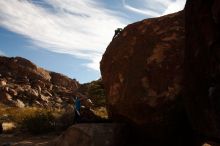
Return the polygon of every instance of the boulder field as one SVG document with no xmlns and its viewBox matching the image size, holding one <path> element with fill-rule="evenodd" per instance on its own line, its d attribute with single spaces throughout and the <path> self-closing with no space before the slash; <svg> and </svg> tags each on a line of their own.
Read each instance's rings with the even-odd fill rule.
<svg viewBox="0 0 220 146">
<path fill-rule="evenodd" d="M 0 56 L 0 102 L 9 106 L 13 106 L 22 108 L 23 107 L 33 107 L 56 108 L 61 108 L 67 104 L 67 103 L 71 103 L 72 98 L 77 94 L 77 89 L 81 86 L 75 79 L 71 79 L 59 73 L 51 72 L 37 66 L 28 60 L 20 57 L 14 57 L 10 58 L 2 56 Z"/>
</svg>

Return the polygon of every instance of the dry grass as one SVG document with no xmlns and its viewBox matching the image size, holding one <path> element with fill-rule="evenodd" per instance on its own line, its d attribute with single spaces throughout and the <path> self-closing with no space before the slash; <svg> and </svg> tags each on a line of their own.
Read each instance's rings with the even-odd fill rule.
<svg viewBox="0 0 220 146">
<path fill-rule="evenodd" d="M 55 116 L 53 117 L 61 116 L 59 115 L 63 114 L 64 110 L 52 110 L 41 108 L 30 107 L 24 108 L 8 107 L 4 106 L 6 105 L 0 104 L 0 120 L 8 122 L 10 122 L 12 121 L 16 123 L 20 123 L 25 119 L 23 118 L 28 117 L 36 115 L 36 113 L 41 113 L 50 112 Z"/>
<path fill-rule="evenodd" d="M 39 126 L 41 127 L 45 126 L 46 119 L 47 120 L 49 118 L 54 121 L 54 122 L 66 112 L 65 110 L 53 110 L 49 109 L 37 108 L 32 107 L 24 108 L 8 107 L 2 104 L 0 104 L 0 122 L 3 122 L 3 129 L 5 133 L 11 132 L 13 130 L 27 128 L 28 132 L 30 129 L 30 125 L 31 125 L 33 121 L 37 123 L 35 127 Z M 44 125 L 41 126 L 40 124 L 44 124 Z M 43 122 L 42 119 L 45 119 Z M 28 128 L 26 127 L 29 126 Z M 31 127 L 33 127 L 32 125 Z M 30 121 L 32 122 L 29 122 Z"/>
<path fill-rule="evenodd" d="M 73 108 L 69 109 L 66 106 L 65 109 L 49 109 L 32 107 L 20 108 L 12 107 L 8 107 L 4 105 L 0 104 L 0 122 L 11 122 L 15 123 L 16 127 L 16 130 L 20 131 L 20 130 L 29 132 L 33 133 L 37 133 L 39 130 L 39 133 L 46 133 L 54 130 L 58 132 L 63 130 L 67 128 L 72 125 L 73 121 L 73 117 L 70 116 L 74 116 L 73 112 Z M 51 126 L 51 130 L 49 129 Z M 49 130 L 46 129 L 48 128 Z"/>
</svg>

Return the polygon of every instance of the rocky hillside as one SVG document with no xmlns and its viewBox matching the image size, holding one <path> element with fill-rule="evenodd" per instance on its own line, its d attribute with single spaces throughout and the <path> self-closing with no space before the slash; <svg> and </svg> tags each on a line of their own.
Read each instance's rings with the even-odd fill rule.
<svg viewBox="0 0 220 146">
<path fill-rule="evenodd" d="M 148 19 L 129 25 L 111 42 L 102 58 L 101 65 L 101 72 L 104 85 L 106 89 L 108 111 L 111 118 L 115 121 L 120 121 L 127 122 L 136 127 L 137 133 L 140 137 L 139 141 L 148 139 L 148 144 L 157 145 L 177 145 L 181 140 L 176 137 L 184 137 L 184 135 L 187 130 L 187 123 L 185 118 L 183 106 L 180 104 L 181 96 L 183 72 L 183 65 L 185 40 L 184 19 L 184 11 L 157 18 Z M 139 145 L 144 145 L 147 143 L 143 142 L 144 143 Z"/>
<path fill-rule="evenodd" d="M 71 98 L 77 94 L 77 89 L 81 86 L 75 79 L 71 79 L 59 73 L 51 72 L 37 66 L 28 60 L 20 57 L 11 58 L 0 56 L 0 102 L 9 106 L 26 107 L 30 106 L 35 107 L 58 108 L 60 108 L 70 102 L 71 102 Z"/>
<path fill-rule="evenodd" d="M 100 107 L 105 107 L 106 105 L 106 96 L 104 86 L 102 80 L 103 79 L 98 79 L 98 80 L 90 82 L 91 83 L 86 83 L 81 85 L 78 91 L 84 95 L 88 97 L 93 101 L 94 105 L 94 106 L 98 107 L 102 106 Z"/>
</svg>

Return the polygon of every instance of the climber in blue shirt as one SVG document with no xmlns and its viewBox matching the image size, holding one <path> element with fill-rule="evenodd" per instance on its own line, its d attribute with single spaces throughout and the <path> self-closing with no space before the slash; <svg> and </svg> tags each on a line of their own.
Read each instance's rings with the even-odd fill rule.
<svg viewBox="0 0 220 146">
<path fill-rule="evenodd" d="M 81 101 L 77 96 L 75 102 L 75 107 L 78 112 L 80 112 L 81 106 Z"/>
<path fill-rule="evenodd" d="M 76 97 L 74 102 L 75 112 L 74 121 L 75 123 L 79 122 L 80 116 L 81 102 L 80 98 Z"/>
</svg>

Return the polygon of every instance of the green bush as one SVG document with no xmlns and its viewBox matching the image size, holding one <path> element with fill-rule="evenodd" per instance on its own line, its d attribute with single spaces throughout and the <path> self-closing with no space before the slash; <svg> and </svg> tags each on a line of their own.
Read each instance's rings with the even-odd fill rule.
<svg viewBox="0 0 220 146">
<path fill-rule="evenodd" d="M 47 111 L 36 111 L 34 114 L 24 117 L 24 120 L 22 122 L 22 126 L 28 130 L 28 132 L 32 133 L 33 134 L 42 134 L 50 132 L 54 130 L 55 128 L 55 119 L 51 112 Z"/>
</svg>

